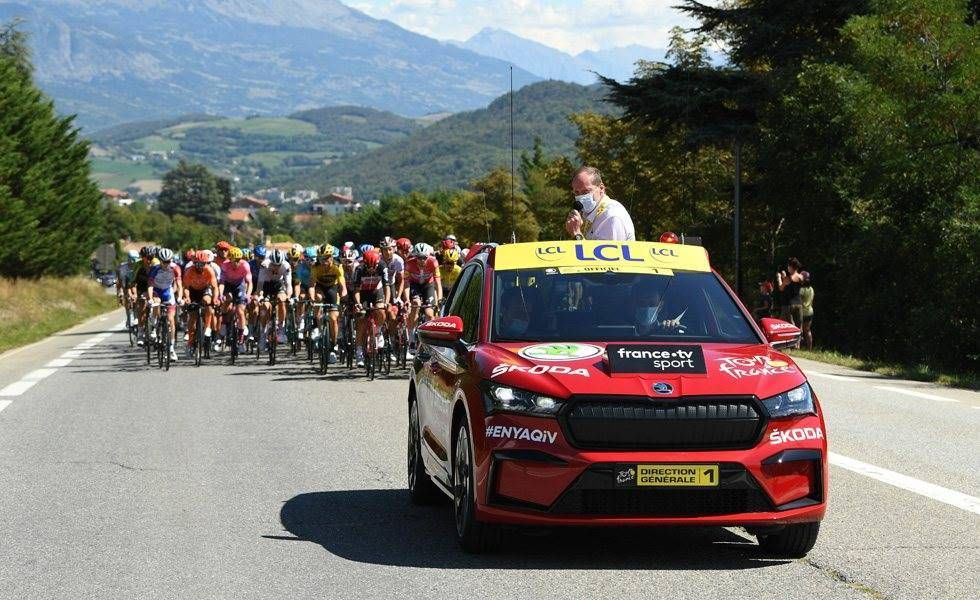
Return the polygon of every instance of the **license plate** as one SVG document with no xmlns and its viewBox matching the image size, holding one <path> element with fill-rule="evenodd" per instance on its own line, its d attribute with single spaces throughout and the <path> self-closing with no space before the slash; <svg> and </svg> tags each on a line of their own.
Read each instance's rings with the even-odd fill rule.
<svg viewBox="0 0 980 600">
<path fill-rule="evenodd" d="M 691 464 L 637 464 L 635 465 L 622 465 L 617 468 L 616 477 L 616 487 L 715 487 L 719 485 L 719 465 Z"/>
</svg>

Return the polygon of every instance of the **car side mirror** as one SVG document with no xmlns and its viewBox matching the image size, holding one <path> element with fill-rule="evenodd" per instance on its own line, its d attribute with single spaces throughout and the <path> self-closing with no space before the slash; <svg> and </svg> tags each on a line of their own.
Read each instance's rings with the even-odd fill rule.
<svg viewBox="0 0 980 600">
<path fill-rule="evenodd" d="M 802 333 L 801 329 L 790 323 L 779 319 L 769 318 L 764 318 L 759 322 L 765 336 L 771 347 L 777 349 L 793 347 L 797 345 L 801 339 Z"/>
<path fill-rule="evenodd" d="M 428 321 L 418 327 L 417 332 L 422 341 L 431 345 L 444 347 L 455 348 L 460 344 L 461 338 L 463 331 L 463 320 L 458 316 L 445 316 Z"/>
</svg>

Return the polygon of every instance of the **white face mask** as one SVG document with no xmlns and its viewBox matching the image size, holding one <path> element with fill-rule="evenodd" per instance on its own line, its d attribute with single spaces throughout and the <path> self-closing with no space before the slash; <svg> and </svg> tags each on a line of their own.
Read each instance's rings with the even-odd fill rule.
<svg viewBox="0 0 980 600">
<path fill-rule="evenodd" d="M 597 203 L 592 193 L 590 193 L 578 196 L 575 197 L 576 202 L 580 203 L 582 207 L 582 212 L 587 214 L 592 212 L 596 207 Z"/>
<path fill-rule="evenodd" d="M 652 324 L 655 320 L 659 310 L 659 306 L 648 306 L 646 307 L 638 307 L 635 309 L 634 316 L 635 322 L 641 325 L 648 326 Z"/>
</svg>

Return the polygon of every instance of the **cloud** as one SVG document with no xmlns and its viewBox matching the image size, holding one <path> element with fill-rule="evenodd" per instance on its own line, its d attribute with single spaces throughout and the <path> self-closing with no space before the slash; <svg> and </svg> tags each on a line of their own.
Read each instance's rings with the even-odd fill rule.
<svg viewBox="0 0 980 600">
<path fill-rule="evenodd" d="M 501 28 L 573 54 L 585 51 L 637 44 L 654 47 L 666 47 L 668 29 L 675 25 L 692 26 L 692 20 L 672 7 L 676 0 L 353 0 L 352 6 L 372 16 L 390 20 L 408 29 L 439 39 L 465 40 L 485 27 Z"/>
</svg>

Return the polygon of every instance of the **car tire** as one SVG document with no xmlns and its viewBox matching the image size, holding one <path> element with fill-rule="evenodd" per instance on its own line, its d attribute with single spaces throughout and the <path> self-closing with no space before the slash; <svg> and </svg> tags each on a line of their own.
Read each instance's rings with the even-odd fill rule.
<svg viewBox="0 0 980 600">
<path fill-rule="evenodd" d="M 426 505 L 434 503 L 439 497 L 440 493 L 425 470 L 421 448 L 421 437 L 417 403 L 414 399 L 410 401 L 409 416 L 408 443 L 408 458 L 407 463 L 409 496 L 412 503 L 418 505 Z"/>
<path fill-rule="evenodd" d="M 816 542 L 820 526 L 819 521 L 799 524 L 789 525 L 777 533 L 758 536 L 760 549 L 765 553 L 774 557 L 795 558 L 802 558 L 812 549 Z"/>
<path fill-rule="evenodd" d="M 454 434 L 453 469 L 453 502 L 455 526 L 457 541 L 466 553 L 478 554 L 496 550 L 501 542 L 501 531 L 499 526 L 481 522 L 476 519 L 476 507 L 474 486 L 473 457 L 468 427 L 464 419 L 457 426 Z"/>
</svg>

